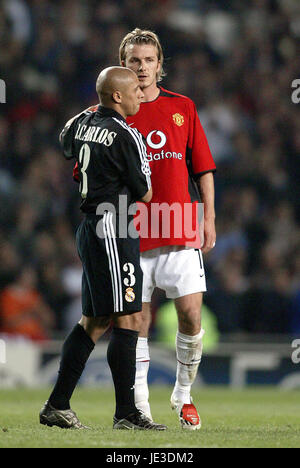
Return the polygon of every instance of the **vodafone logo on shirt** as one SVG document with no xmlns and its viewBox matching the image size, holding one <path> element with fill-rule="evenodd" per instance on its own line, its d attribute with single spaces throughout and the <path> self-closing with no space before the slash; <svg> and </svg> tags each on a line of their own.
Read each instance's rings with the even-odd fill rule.
<svg viewBox="0 0 300 468">
<path fill-rule="evenodd" d="M 167 141 L 166 135 L 162 131 L 156 130 L 152 130 L 147 136 L 146 140 L 149 147 L 153 149 L 160 149 L 164 147 Z M 163 149 L 160 153 L 154 153 L 154 154 L 150 151 L 148 154 L 148 161 L 152 161 L 168 159 L 177 159 L 182 160 L 182 154 L 180 153 L 168 151 L 166 153 Z"/>
<path fill-rule="evenodd" d="M 156 130 L 154 130 L 149 133 L 146 140 L 147 140 L 147 144 L 152 148 L 154 149 L 158 149 L 162 148 L 165 144 L 167 140 L 167 139 L 164 133 L 160 131 Z M 160 142 L 158 143 L 154 143 L 152 140 L 152 136 L 154 135 L 158 135 L 156 136 L 160 138 Z"/>
</svg>

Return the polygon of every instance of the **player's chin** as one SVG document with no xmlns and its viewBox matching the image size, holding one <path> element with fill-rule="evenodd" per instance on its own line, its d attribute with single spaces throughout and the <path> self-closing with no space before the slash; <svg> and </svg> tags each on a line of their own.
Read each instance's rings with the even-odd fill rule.
<svg viewBox="0 0 300 468">
<path fill-rule="evenodd" d="M 150 82 L 147 80 L 143 79 L 139 79 L 139 85 L 142 90 L 146 88 L 150 85 Z"/>
<path fill-rule="evenodd" d="M 132 110 L 130 114 L 127 114 L 131 116 L 132 116 L 138 113 L 138 112 L 140 108 L 140 104 L 139 104 L 133 109 Z"/>
</svg>

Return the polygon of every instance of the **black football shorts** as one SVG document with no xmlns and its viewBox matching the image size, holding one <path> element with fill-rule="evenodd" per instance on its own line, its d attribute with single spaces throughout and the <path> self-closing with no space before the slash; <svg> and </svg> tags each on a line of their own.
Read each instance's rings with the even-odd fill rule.
<svg viewBox="0 0 300 468">
<path fill-rule="evenodd" d="M 88 214 L 82 222 L 77 231 L 76 236 L 77 249 L 83 265 L 82 288 L 82 302 L 83 316 L 106 316 L 116 313 L 128 314 L 140 311 L 142 307 L 142 287 L 143 275 L 140 264 L 139 238 L 120 238 L 116 236 L 117 228 L 113 222 L 113 214 L 106 211 L 103 216 Z"/>
</svg>

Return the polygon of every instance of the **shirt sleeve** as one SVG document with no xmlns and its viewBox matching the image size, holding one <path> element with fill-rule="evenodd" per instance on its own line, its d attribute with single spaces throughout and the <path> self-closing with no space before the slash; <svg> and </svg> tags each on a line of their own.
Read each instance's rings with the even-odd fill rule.
<svg viewBox="0 0 300 468">
<path fill-rule="evenodd" d="M 64 128 L 60 134 L 59 139 L 60 142 L 63 150 L 63 154 L 66 159 L 71 159 L 74 157 L 73 154 L 73 147 L 72 149 L 73 143 L 73 127 L 71 126 L 69 127 L 64 127 Z"/>
<path fill-rule="evenodd" d="M 61 145 L 63 149 L 63 154 L 66 159 L 70 159 L 74 158 L 73 153 L 73 148 L 74 130 L 78 119 L 82 116 L 90 113 L 97 110 L 97 106 L 91 106 L 73 117 L 66 123 L 64 127 L 59 136 L 59 140 Z"/>
<path fill-rule="evenodd" d="M 200 122 L 199 118 L 195 104 L 191 100 L 190 107 L 190 114 L 188 146 L 187 150 L 191 157 L 193 176 L 195 179 L 207 172 L 216 172 L 216 166 L 214 161 L 208 144 L 207 139 L 202 126 Z"/>
<path fill-rule="evenodd" d="M 70 159 L 74 158 L 73 152 L 73 148 L 74 130 L 75 124 L 78 118 L 81 114 L 78 114 L 69 120 L 65 125 L 59 136 L 59 140 L 63 150 L 63 154 L 66 159 Z"/>
<path fill-rule="evenodd" d="M 124 172 L 123 176 L 125 184 L 128 186 L 136 200 L 141 199 L 148 191 L 151 187 L 151 172 L 147 156 L 146 148 L 143 137 L 136 129 L 129 129 L 132 131 L 121 139 L 121 151 L 123 156 L 124 168 Z"/>
</svg>

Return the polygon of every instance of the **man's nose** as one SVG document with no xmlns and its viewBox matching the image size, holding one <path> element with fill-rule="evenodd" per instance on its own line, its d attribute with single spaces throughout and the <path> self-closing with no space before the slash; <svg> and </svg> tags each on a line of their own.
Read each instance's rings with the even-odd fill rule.
<svg viewBox="0 0 300 468">
<path fill-rule="evenodd" d="M 145 69 L 145 65 L 146 65 L 144 61 L 141 61 L 139 66 L 139 70 L 141 71 Z"/>
</svg>

